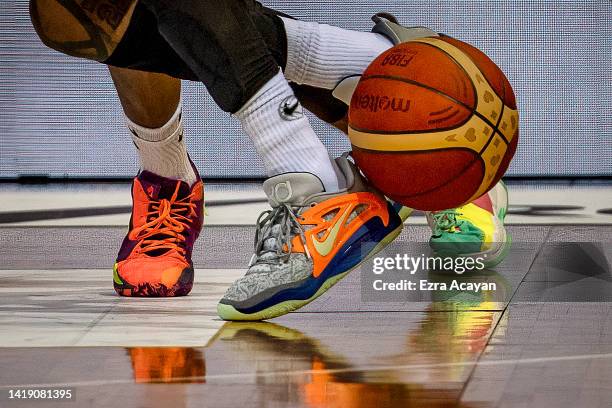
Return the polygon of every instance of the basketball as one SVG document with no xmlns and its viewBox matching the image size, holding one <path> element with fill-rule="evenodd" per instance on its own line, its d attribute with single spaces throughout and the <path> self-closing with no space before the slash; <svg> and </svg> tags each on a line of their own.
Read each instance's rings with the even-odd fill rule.
<svg viewBox="0 0 612 408">
<path fill-rule="evenodd" d="M 505 173 L 516 150 L 518 139 L 518 113 L 514 94 L 509 82 L 499 67 L 477 48 L 447 36 L 418 39 L 397 45 L 379 56 L 365 71 L 352 97 L 349 112 L 349 135 L 355 161 L 368 179 L 388 197 L 411 208 L 433 211 L 458 207 L 476 199 L 493 187 Z"/>
</svg>

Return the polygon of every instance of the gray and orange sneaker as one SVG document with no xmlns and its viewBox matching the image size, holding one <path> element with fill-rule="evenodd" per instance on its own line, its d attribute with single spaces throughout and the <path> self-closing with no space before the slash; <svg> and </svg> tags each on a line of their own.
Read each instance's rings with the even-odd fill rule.
<svg viewBox="0 0 612 408">
<path fill-rule="evenodd" d="M 183 181 L 165 178 L 147 171 L 143 171 L 134 179 L 132 187 L 133 207 L 128 233 L 123 242 L 114 267 L 113 279 L 115 291 L 121 296 L 144 297 L 170 297 L 187 295 L 192 289 L 194 273 L 191 257 L 194 243 L 200 233 L 203 221 L 203 183 L 199 177 L 191 188 Z"/>
<path fill-rule="evenodd" d="M 327 192 L 319 178 L 310 173 L 286 173 L 269 178 L 262 184 L 272 209 L 262 213 L 257 222 L 254 253 L 246 274 L 231 285 L 217 307 L 218 315 L 225 320 L 262 320 L 274 318 L 298 309 L 317 298 L 349 273 L 393 241 L 400 233 L 403 227 L 400 218 L 388 202 L 376 189 L 372 188 L 353 163 L 349 162 L 347 154 L 337 159 L 339 185 L 346 186 L 337 192 Z"/>
</svg>

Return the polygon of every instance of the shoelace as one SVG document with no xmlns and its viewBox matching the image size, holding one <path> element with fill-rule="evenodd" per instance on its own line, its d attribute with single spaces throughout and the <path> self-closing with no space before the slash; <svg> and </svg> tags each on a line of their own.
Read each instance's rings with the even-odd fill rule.
<svg viewBox="0 0 612 408">
<path fill-rule="evenodd" d="M 432 214 L 434 222 L 434 228 L 433 235 L 439 235 L 443 232 L 451 231 L 454 227 L 455 228 L 459 227 L 459 222 L 455 217 L 463 214 L 458 213 L 456 209 L 451 209 L 447 210 L 438 211 Z"/>
<path fill-rule="evenodd" d="M 141 240 L 141 251 L 145 253 L 157 250 L 164 249 L 170 250 L 175 249 L 180 253 L 184 255 L 186 250 L 184 245 L 186 238 L 182 233 L 188 228 L 191 217 L 196 215 L 195 209 L 196 205 L 190 202 L 193 193 L 183 199 L 177 200 L 180 185 L 179 181 L 170 200 L 164 199 L 157 201 L 152 200 L 150 206 L 151 211 L 147 212 L 147 223 L 135 229 L 136 235 Z"/>
<path fill-rule="evenodd" d="M 300 223 L 300 219 L 296 215 L 294 211 L 304 206 L 293 206 L 293 208 L 285 203 L 283 203 L 273 209 L 262 212 L 257 220 L 256 232 L 254 242 L 254 253 L 249 265 L 252 266 L 258 264 L 277 264 L 281 262 L 287 262 L 290 257 L 292 249 L 292 240 L 293 234 L 299 234 L 305 249 L 307 257 L 310 258 L 306 243 L 304 229 Z M 266 247 L 266 243 L 272 242 L 272 248 Z"/>
</svg>

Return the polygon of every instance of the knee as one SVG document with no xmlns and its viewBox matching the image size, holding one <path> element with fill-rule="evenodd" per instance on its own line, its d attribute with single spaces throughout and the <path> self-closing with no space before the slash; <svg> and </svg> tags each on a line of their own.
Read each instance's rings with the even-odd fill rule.
<svg viewBox="0 0 612 408">
<path fill-rule="evenodd" d="M 84 22 L 79 20 L 67 7 L 54 0 L 30 0 L 29 7 L 31 21 L 41 41 L 48 47 L 63 53 L 74 56 L 91 59 L 98 59 L 105 56 L 101 44 L 96 44 L 97 36 L 84 26 Z"/>
<path fill-rule="evenodd" d="M 120 24 L 132 9 L 128 1 L 120 1 L 115 3 L 123 3 L 122 7 L 104 11 L 111 14 L 117 23 L 109 24 L 107 14 L 103 14 L 98 10 L 89 10 L 82 8 L 77 1 L 60 2 L 56 0 L 30 0 L 29 9 L 31 21 L 41 41 L 47 46 L 63 53 L 77 57 L 103 61 L 108 58 L 120 40 L 120 32 L 125 24 Z M 99 18 L 102 14 L 105 18 Z"/>
</svg>

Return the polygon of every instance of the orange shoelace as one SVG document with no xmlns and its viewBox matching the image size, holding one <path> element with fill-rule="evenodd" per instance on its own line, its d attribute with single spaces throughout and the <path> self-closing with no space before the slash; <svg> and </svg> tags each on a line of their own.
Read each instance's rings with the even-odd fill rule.
<svg viewBox="0 0 612 408">
<path fill-rule="evenodd" d="M 175 190 L 170 200 L 164 199 L 157 201 L 151 200 L 150 207 L 151 211 L 147 212 L 147 223 L 133 230 L 138 239 L 142 239 L 140 246 L 142 252 L 144 253 L 162 249 L 170 250 L 174 249 L 184 256 L 185 250 L 183 244 L 187 238 L 181 233 L 189 227 L 190 217 L 196 217 L 196 204 L 190 202 L 193 193 L 183 199 L 177 200 L 177 196 L 180 188 L 180 182 L 178 182 Z M 153 239 L 146 238 L 156 237 Z"/>
</svg>

